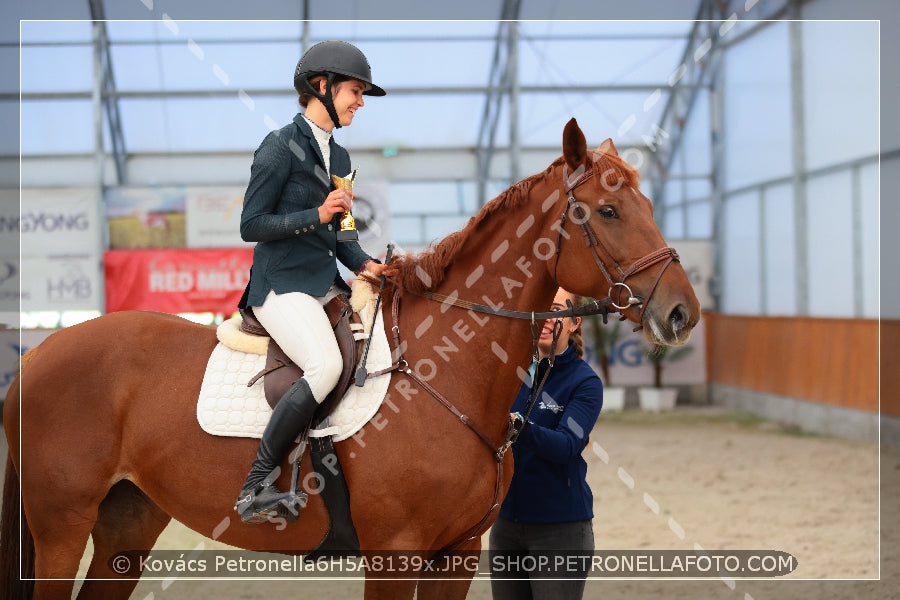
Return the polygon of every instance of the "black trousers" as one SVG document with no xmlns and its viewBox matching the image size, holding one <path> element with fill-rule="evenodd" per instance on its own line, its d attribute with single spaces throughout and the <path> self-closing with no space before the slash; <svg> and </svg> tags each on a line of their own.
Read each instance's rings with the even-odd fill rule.
<svg viewBox="0 0 900 600">
<path fill-rule="evenodd" d="M 580 600 L 583 596 L 586 577 L 595 545 L 591 520 L 549 524 L 530 524 L 513 522 L 499 517 L 493 525 L 489 537 L 492 598 L 496 600 Z"/>
</svg>

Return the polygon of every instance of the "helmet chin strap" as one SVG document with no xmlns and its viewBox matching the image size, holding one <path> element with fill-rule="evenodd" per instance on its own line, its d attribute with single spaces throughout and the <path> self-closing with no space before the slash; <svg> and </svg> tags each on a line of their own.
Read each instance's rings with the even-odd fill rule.
<svg viewBox="0 0 900 600">
<path fill-rule="evenodd" d="M 308 79 L 303 79 L 303 87 L 322 103 L 334 124 L 335 128 L 339 128 L 342 126 L 333 101 L 332 90 L 335 73 L 327 72 L 326 90 L 324 94 L 318 92 L 310 83 Z"/>
</svg>

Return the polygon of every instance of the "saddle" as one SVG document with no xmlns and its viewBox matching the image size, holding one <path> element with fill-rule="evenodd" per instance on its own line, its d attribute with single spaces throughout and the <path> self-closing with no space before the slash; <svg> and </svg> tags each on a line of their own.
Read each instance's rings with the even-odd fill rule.
<svg viewBox="0 0 900 600">
<path fill-rule="evenodd" d="M 342 372 L 336 386 L 322 402 L 316 414 L 319 418 L 323 418 L 332 412 L 354 381 L 354 373 L 365 343 L 364 337 L 353 332 L 363 332 L 363 325 L 358 314 L 353 311 L 347 294 L 339 294 L 324 306 L 325 311 L 334 332 L 343 360 Z M 239 308 L 242 319 L 240 327 L 241 331 L 250 335 L 270 337 L 264 369 L 258 373 L 247 383 L 249 387 L 262 378 L 265 396 L 268 403 L 273 409 L 292 384 L 303 375 L 303 370 L 287 356 L 254 315 L 251 307 Z"/>
</svg>

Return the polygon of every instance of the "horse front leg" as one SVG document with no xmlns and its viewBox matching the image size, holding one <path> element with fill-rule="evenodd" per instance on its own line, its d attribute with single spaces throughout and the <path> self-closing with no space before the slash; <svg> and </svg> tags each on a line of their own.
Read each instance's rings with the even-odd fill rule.
<svg viewBox="0 0 900 600">
<path fill-rule="evenodd" d="M 416 587 L 423 573 L 423 566 L 428 563 L 427 553 L 420 551 L 398 550 L 397 547 L 420 545 L 422 544 L 391 544 L 392 550 L 378 551 L 364 550 L 362 554 L 366 576 L 364 590 L 364 600 L 382 600 L 389 599 L 412 600 L 416 594 Z"/>
<path fill-rule="evenodd" d="M 413 600 L 416 590 L 416 579 L 388 579 L 382 574 L 375 574 L 367 573 L 364 588 L 364 596 L 365 600 Z"/>
<path fill-rule="evenodd" d="M 481 546 L 481 537 L 472 540 L 452 554 L 445 557 L 441 560 L 435 560 L 429 567 L 423 571 L 418 584 L 416 596 L 417 600 L 465 600 L 473 579 L 478 570 Z"/>
</svg>

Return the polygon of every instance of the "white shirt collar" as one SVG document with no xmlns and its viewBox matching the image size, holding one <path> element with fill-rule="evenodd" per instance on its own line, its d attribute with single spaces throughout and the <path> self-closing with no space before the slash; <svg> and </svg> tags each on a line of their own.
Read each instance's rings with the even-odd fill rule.
<svg viewBox="0 0 900 600">
<path fill-rule="evenodd" d="M 319 146 L 323 158 L 325 162 L 326 171 L 330 174 L 330 141 L 333 133 L 326 131 L 304 114 L 303 117 L 311 125 L 311 130 Z"/>
</svg>

